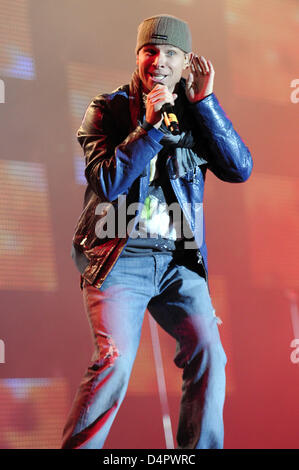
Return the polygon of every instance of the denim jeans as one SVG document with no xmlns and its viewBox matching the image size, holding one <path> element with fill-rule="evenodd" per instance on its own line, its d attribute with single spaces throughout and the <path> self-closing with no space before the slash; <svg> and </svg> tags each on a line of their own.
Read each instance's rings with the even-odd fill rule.
<svg viewBox="0 0 299 470">
<path fill-rule="evenodd" d="M 133 364 L 139 344 L 144 313 L 147 309 L 160 326 L 176 340 L 177 347 L 174 361 L 177 366 L 183 369 L 182 393 L 177 438 L 178 449 L 200 449 L 223 448 L 223 408 L 225 396 L 225 371 L 226 357 L 220 341 L 217 318 L 211 300 L 207 283 L 196 264 L 173 258 L 172 254 L 157 253 L 152 255 L 119 258 L 101 288 L 96 288 L 84 282 L 83 291 L 84 303 L 93 335 L 95 350 L 89 366 L 78 390 L 64 430 L 62 448 L 98 449 L 103 448 L 104 443 L 117 412 L 125 396 Z"/>
</svg>

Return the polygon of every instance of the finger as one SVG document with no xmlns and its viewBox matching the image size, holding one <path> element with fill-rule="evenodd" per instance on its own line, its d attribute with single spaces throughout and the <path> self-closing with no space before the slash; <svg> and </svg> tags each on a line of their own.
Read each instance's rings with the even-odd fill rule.
<svg viewBox="0 0 299 470">
<path fill-rule="evenodd" d="M 196 58 L 196 66 L 200 73 L 204 74 L 205 73 L 205 69 L 204 64 L 197 55 Z"/>
<path fill-rule="evenodd" d="M 200 59 L 199 60 L 203 70 L 203 73 L 209 73 L 209 68 L 206 60 L 204 56 L 200 56 Z"/>
<path fill-rule="evenodd" d="M 194 58 L 194 63 L 195 71 L 198 72 L 203 73 L 203 71 L 202 64 L 201 64 L 199 59 L 197 55 Z"/>
<path fill-rule="evenodd" d="M 173 106 L 174 104 L 174 100 L 176 99 L 177 95 L 175 95 L 175 99 L 172 94 L 167 94 L 163 93 L 161 94 L 156 96 L 150 99 L 150 103 L 155 105 L 159 103 L 171 103 Z"/>
<path fill-rule="evenodd" d="M 158 96 L 151 97 L 149 100 L 149 102 L 153 104 L 156 103 L 162 99 L 164 99 L 164 95 L 156 95 Z"/>
<path fill-rule="evenodd" d="M 157 83 L 153 88 L 151 92 L 151 93 L 157 90 L 163 88 L 161 87 L 165 87 L 166 86 L 159 83 Z"/>
<path fill-rule="evenodd" d="M 172 93 L 166 88 L 167 89 L 162 89 L 153 94 L 149 94 L 148 97 L 148 98 L 152 100 L 152 99 L 156 99 L 158 97 L 164 97 L 162 96 L 168 97 L 172 97 Z"/>
<path fill-rule="evenodd" d="M 208 65 L 209 67 L 210 73 L 214 73 L 215 72 L 211 61 L 209 60 L 207 60 Z"/>
<path fill-rule="evenodd" d="M 194 61 L 194 60 L 193 58 L 192 63 L 190 63 L 190 68 L 193 73 L 196 73 L 196 69 Z"/>
<path fill-rule="evenodd" d="M 194 76 L 192 72 L 190 72 L 187 78 L 186 85 L 187 89 L 188 89 L 192 88 L 192 84 L 194 80 Z"/>
<path fill-rule="evenodd" d="M 157 84 L 148 95 L 150 98 L 150 96 L 154 96 L 160 93 L 164 90 L 167 90 L 166 86 L 159 84 L 157 87 Z"/>
<path fill-rule="evenodd" d="M 188 60 L 189 58 L 188 65 L 191 69 L 191 67 L 194 55 L 193 51 L 192 53 L 191 51 L 189 54 Z"/>
<path fill-rule="evenodd" d="M 147 95 L 148 99 L 151 99 L 158 96 L 169 93 L 167 87 L 164 86 L 160 88 L 155 90 L 156 91 L 152 91 Z"/>
<path fill-rule="evenodd" d="M 194 73 L 195 71 L 196 73 L 195 66 L 195 57 L 193 54 L 192 57 L 190 60 L 189 65 L 190 71 Z"/>
</svg>

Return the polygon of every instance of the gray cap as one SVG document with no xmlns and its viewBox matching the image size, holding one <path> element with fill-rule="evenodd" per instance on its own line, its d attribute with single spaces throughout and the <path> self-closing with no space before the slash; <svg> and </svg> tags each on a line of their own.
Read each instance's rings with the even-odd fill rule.
<svg viewBox="0 0 299 470">
<path fill-rule="evenodd" d="M 191 42 L 191 33 L 188 24 L 184 21 L 170 15 L 157 15 L 146 19 L 138 26 L 137 42 L 135 52 L 138 53 L 141 48 L 147 44 L 160 44 L 158 45 L 168 44 L 179 48 L 186 53 L 190 53 L 192 49 Z"/>
</svg>

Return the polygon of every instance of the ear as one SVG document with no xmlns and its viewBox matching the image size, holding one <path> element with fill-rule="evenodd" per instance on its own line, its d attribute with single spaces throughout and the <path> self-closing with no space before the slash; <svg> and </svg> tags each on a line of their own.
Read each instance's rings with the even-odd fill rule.
<svg viewBox="0 0 299 470">
<path fill-rule="evenodd" d="M 188 53 L 184 55 L 184 69 L 188 68 L 190 64 L 191 57 L 191 53 Z"/>
</svg>

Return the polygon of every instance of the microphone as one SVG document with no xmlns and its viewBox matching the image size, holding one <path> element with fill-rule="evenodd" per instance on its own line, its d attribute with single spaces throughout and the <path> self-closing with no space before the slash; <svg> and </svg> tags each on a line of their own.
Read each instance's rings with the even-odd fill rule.
<svg viewBox="0 0 299 470">
<path fill-rule="evenodd" d="M 162 106 L 161 111 L 161 113 L 164 119 L 164 121 L 168 129 L 173 135 L 177 135 L 180 134 L 179 125 L 178 120 L 174 111 L 174 107 L 168 103 L 166 103 Z"/>
</svg>

